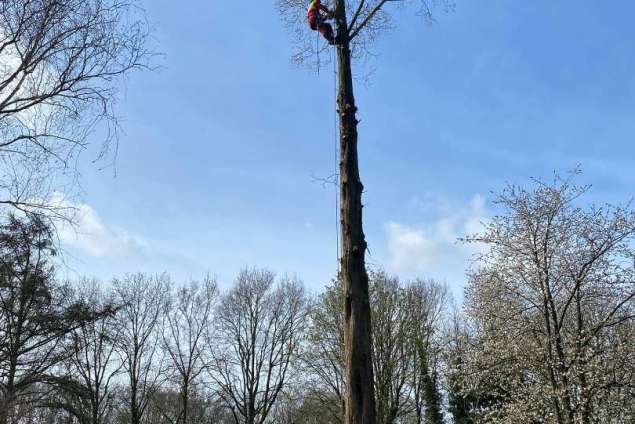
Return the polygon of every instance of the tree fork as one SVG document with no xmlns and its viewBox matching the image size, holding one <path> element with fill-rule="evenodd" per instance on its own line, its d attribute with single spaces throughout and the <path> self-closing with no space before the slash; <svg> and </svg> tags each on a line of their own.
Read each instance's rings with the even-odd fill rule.
<svg viewBox="0 0 635 424">
<path fill-rule="evenodd" d="M 340 125 L 340 178 L 342 254 L 340 277 L 342 281 L 344 293 L 344 320 L 346 384 L 344 424 L 375 424 L 376 420 L 371 351 L 371 322 L 368 285 L 369 281 L 365 266 L 365 255 L 367 246 L 362 224 L 362 197 L 363 187 L 359 175 L 357 142 L 358 134 L 351 64 L 350 36 L 346 16 L 346 5 L 344 0 L 336 0 L 335 15 L 337 34 L 337 51 L 339 87 L 337 100 Z"/>
</svg>

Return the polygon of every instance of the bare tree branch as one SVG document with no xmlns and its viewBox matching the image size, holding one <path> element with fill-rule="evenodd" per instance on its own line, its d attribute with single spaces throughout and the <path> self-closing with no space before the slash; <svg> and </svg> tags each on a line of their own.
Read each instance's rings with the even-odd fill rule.
<svg viewBox="0 0 635 424">
<path fill-rule="evenodd" d="M 48 177 L 51 191 L 38 188 L 32 180 L 0 178 L 0 199 L 9 207 L 12 203 L 49 203 L 43 214 L 54 208 L 50 201 L 55 192 L 67 191 L 77 178 L 74 166 L 78 156 L 88 145 L 90 136 L 98 129 L 104 134 L 100 156 L 105 158 L 113 145 L 116 151 L 118 120 L 114 111 L 118 96 L 117 90 L 124 77 L 133 71 L 150 68 L 150 60 L 153 55 L 147 48 L 148 26 L 135 0 L 5 0 L 0 3 L 0 161 L 10 161 L 13 166 L 40 172 Z M 18 201 L 13 197 L 15 190 L 31 195 Z"/>
</svg>

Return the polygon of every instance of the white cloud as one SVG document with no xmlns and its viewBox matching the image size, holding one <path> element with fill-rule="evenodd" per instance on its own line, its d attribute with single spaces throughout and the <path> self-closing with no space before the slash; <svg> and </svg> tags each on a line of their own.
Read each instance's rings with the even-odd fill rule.
<svg viewBox="0 0 635 424">
<path fill-rule="evenodd" d="M 458 242 L 459 238 L 479 232 L 482 228 L 482 223 L 487 220 L 488 215 L 483 197 L 477 194 L 467 203 L 454 202 L 437 195 L 426 195 L 414 200 L 413 204 L 421 206 L 420 211 L 427 217 L 422 223 L 408 224 L 392 221 L 385 225 L 388 254 L 388 266 L 390 271 L 404 275 L 425 275 L 440 278 L 454 278 L 465 270 L 472 255 L 478 251 L 480 247 L 475 245 L 466 245 Z"/>
<path fill-rule="evenodd" d="M 148 247 L 148 243 L 140 237 L 133 235 L 122 229 L 106 224 L 95 210 L 87 204 L 74 204 L 75 212 L 75 226 L 63 225 L 59 232 L 60 240 L 64 246 L 79 250 L 85 254 L 97 258 L 115 258 L 128 256 L 141 253 Z"/>
<path fill-rule="evenodd" d="M 61 207 L 72 208 L 75 212 L 73 217 L 74 225 L 66 224 L 58 225 L 57 232 L 64 255 L 64 266 L 58 269 L 61 275 L 71 279 L 81 275 L 88 275 L 106 279 L 129 272 L 167 272 L 178 279 L 185 279 L 201 275 L 210 270 L 203 265 L 197 248 L 189 250 L 174 242 L 145 237 L 109 223 L 91 205 L 67 201 L 57 193 L 52 200 Z"/>
</svg>

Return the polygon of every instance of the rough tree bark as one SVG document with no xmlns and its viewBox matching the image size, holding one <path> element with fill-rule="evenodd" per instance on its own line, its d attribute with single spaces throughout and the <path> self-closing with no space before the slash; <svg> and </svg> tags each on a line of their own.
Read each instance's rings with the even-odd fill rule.
<svg viewBox="0 0 635 424">
<path fill-rule="evenodd" d="M 362 198 L 363 186 L 359 177 L 357 142 L 358 135 L 351 63 L 350 37 L 346 15 L 346 1 L 336 0 L 335 17 L 338 41 L 337 53 L 339 84 L 337 101 L 340 126 L 340 160 L 341 232 L 342 240 L 341 277 L 345 297 L 344 308 L 345 357 L 346 373 L 345 377 L 346 387 L 344 424 L 375 424 L 376 420 L 371 351 L 371 322 L 368 287 L 368 277 L 365 266 L 365 254 L 367 246 L 362 224 Z"/>
<path fill-rule="evenodd" d="M 392 15 L 384 10 L 387 5 L 398 0 L 332 0 L 329 4 L 334 6 L 334 14 L 337 37 L 336 42 L 339 88 L 337 103 L 340 127 L 340 183 L 342 252 L 340 277 L 343 286 L 344 302 L 344 323 L 346 383 L 344 424 L 376 424 L 376 418 L 371 351 L 371 315 L 369 301 L 369 279 L 365 267 L 366 243 L 362 225 L 362 200 L 363 186 L 359 176 L 357 142 L 357 124 L 352 71 L 352 59 L 368 54 L 368 48 L 384 30 L 391 28 Z M 306 30 L 307 1 L 301 0 L 276 0 L 277 6 L 286 23 L 297 37 L 299 50 L 294 56 L 294 61 L 301 64 L 317 54 L 319 63 L 320 43 L 312 41 L 313 33 Z M 450 7 L 445 0 L 398 1 L 399 4 L 419 4 L 419 13 L 427 20 L 432 20 L 432 7 L 440 5 Z"/>
</svg>

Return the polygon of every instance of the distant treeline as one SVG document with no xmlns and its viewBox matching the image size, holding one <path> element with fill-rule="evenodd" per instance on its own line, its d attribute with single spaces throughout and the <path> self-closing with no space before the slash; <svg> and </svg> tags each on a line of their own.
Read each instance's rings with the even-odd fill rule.
<svg viewBox="0 0 635 424">
<path fill-rule="evenodd" d="M 341 423 L 344 383 L 343 293 L 336 278 L 317 296 L 307 295 L 300 280 L 277 277 L 266 269 L 243 269 L 228 290 L 219 290 L 215 278 L 176 284 L 166 275 L 130 274 L 107 283 L 90 280 L 67 283 L 56 280 L 54 232 L 44 219 L 30 214 L 8 215 L 0 229 L 0 424 L 39 423 L 123 424 L 274 423 Z M 634 212 L 619 207 L 579 207 L 579 199 L 587 190 L 556 178 L 553 184 L 536 183 L 530 190 L 511 186 L 498 198 L 503 213 L 484 223 L 484 233 L 465 239 L 486 246 L 473 265 L 462 308 L 455 308 L 445 285 L 431 280 L 402 281 L 381 271 L 370 272 L 374 372 L 377 416 L 380 423 L 630 423 L 635 418 L 635 323 Z"/>
</svg>

